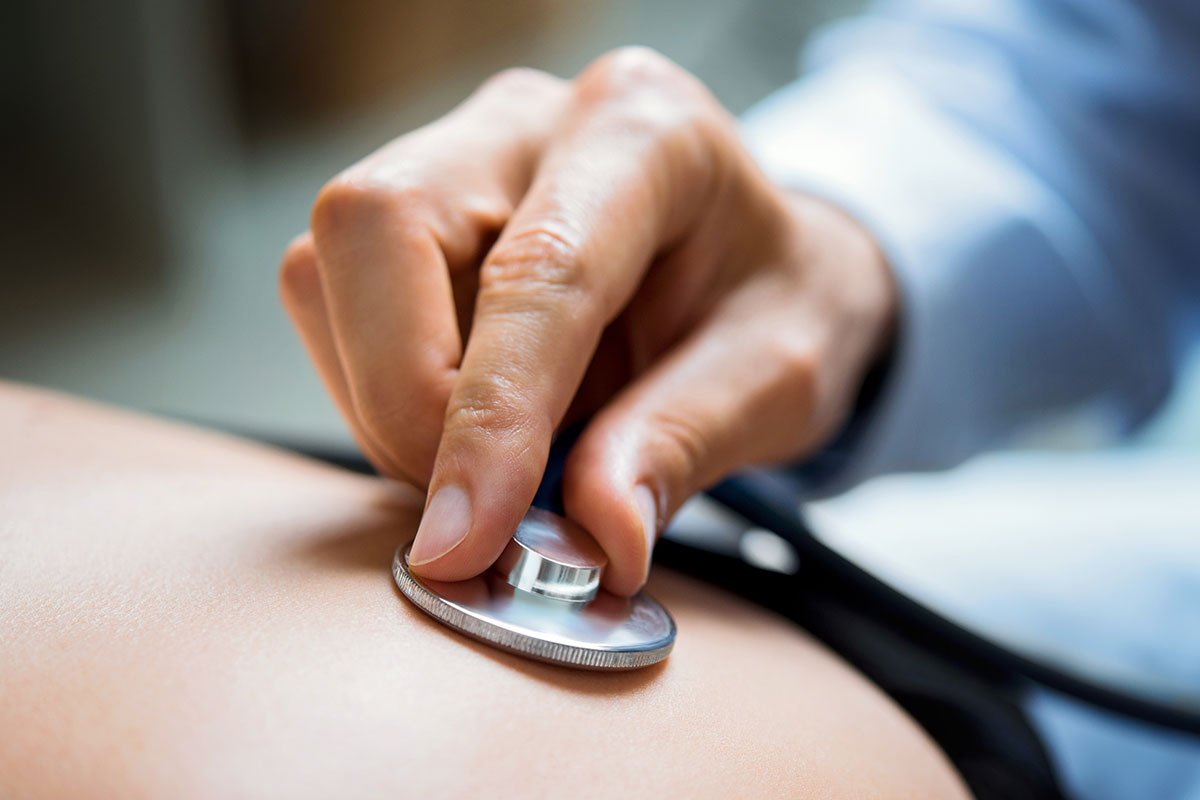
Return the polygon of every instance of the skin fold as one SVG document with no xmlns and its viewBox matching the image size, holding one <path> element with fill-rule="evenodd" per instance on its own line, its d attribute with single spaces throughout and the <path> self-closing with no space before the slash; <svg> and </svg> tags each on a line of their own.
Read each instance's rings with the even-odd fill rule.
<svg viewBox="0 0 1200 800">
<path fill-rule="evenodd" d="M 711 586 L 656 569 L 649 588 L 675 615 L 680 630 L 676 651 L 663 665 L 633 673 L 597 674 L 538 664 L 472 642 L 432 622 L 397 593 L 389 569 L 392 551 L 416 531 L 424 494 L 406 485 L 362 477 L 230 437 L 169 424 L 22 387 L 0 384 L 0 794 L 6 797 L 342 797 L 455 796 L 964 798 L 966 792 L 938 749 L 892 702 L 804 632 Z"/>
</svg>

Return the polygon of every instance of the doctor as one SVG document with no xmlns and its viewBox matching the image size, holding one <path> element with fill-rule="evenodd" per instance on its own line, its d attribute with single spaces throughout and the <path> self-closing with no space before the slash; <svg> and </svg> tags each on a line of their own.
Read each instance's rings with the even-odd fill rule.
<svg viewBox="0 0 1200 800">
<path fill-rule="evenodd" d="M 283 299 L 321 375 L 366 453 L 382 471 L 429 487 L 427 506 L 412 553 L 414 569 L 433 579 L 466 579 L 492 564 L 535 494 L 555 429 L 577 417 L 592 417 L 565 467 L 565 510 L 593 533 L 610 556 L 609 590 L 631 594 L 644 582 L 655 536 L 687 496 L 744 464 L 803 463 L 821 486 L 832 490 L 881 471 L 950 465 L 1050 411 L 1084 407 L 1119 430 L 1146 418 L 1166 394 L 1196 315 L 1200 274 L 1200 8 L 1187 1 L 997 0 L 984 3 L 896 2 L 829 32 L 815 44 L 809 76 L 754 108 L 740 127 L 695 78 L 651 50 L 624 49 L 603 56 L 570 82 L 526 69 L 500 74 L 444 118 L 396 140 L 333 179 L 316 198 L 311 228 L 287 250 L 281 273 Z"/>
</svg>

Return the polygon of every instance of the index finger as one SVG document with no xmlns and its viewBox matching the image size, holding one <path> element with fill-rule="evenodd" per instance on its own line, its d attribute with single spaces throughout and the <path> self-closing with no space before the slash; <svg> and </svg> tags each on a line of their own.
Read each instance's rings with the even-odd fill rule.
<svg viewBox="0 0 1200 800">
<path fill-rule="evenodd" d="M 430 487 L 430 499 L 409 559 L 415 570 L 434 580 L 461 580 L 483 571 L 499 556 L 534 495 L 543 472 L 553 432 L 570 404 L 602 333 L 629 300 L 658 249 L 682 232 L 711 191 L 713 165 L 697 118 L 696 88 L 690 77 L 655 53 L 626 50 L 593 65 L 577 80 L 574 103 L 558 139 L 549 146 L 529 190 L 482 266 L 473 330 L 449 402 Z"/>
</svg>

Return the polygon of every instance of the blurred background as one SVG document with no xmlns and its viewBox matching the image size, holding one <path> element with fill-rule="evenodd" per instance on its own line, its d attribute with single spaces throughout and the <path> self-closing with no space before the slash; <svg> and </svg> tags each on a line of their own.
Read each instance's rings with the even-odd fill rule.
<svg viewBox="0 0 1200 800">
<path fill-rule="evenodd" d="M 732 110 L 739 111 L 795 75 L 798 46 L 818 23 L 855 11 L 860 0 L 697 2 L 510 0 L 502 4 L 459 0 L 111 0 L 7 0 L 0 10 L 0 90 L 4 107 L 1 156 L 5 209 L 0 218 L 0 377 L 37 383 L 127 406 L 272 438 L 326 446 L 351 442 L 276 299 L 276 268 L 287 241 L 307 227 L 309 207 L 320 186 L 335 173 L 389 139 L 444 114 L 494 71 L 520 64 L 570 76 L 607 49 L 632 42 L 654 46 L 703 78 Z"/>
<path fill-rule="evenodd" d="M 301 444 L 340 446 L 351 442 L 280 309 L 275 288 L 276 266 L 286 242 L 306 227 L 310 203 L 325 180 L 378 145 L 447 111 L 490 74 L 509 66 L 526 64 L 569 76 L 610 47 L 636 42 L 657 48 L 703 79 L 735 113 L 796 76 L 797 54 L 816 26 L 861 9 L 864 0 L 643 1 L 515 0 L 500 4 L 462 0 L 141 0 L 8 0 L 0 8 L 0 96 L 4 213 L 0 215 L 0 377 L 38 383 L 134 408 Z M 1178 411 L 1200 403 L 1196 378 L 1145 436 L 1157 443 L 1200 445 L 1200 422 Z M 1095 433 L 1079 421 L 1034 435 L 1038 444 L 1093 444 Z"/>
</svg>

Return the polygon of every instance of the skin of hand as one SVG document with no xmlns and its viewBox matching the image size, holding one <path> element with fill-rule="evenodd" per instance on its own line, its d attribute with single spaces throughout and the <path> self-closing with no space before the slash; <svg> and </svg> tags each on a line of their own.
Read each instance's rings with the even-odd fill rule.
<svg viewBox="0 0 1200 800">
<path fill-rule="evenodd" d="M 289 246 L 281 268 L 281 297 L 326 385 L 367 456 L 385 473 L 429 488 L 427 504 L 411 555 L 414 570 L 430 579 L 461 580 L 482 572 L 496 560 L 536 492 L 555 431 L 567 421 L 590 418 L 566 463 L 563 488 L 566 513 L 593 534 L 609 556 L 605 588 L 630 595 L 645 582 L 656 534 L 687 497 L 741 466 L 795 460 L 825 444 L 846 417 L 866 370 L 889 341 L 897 294 L 885 258 L 869 234 L 840 209 L 771 184 L 740 144 L 735 121 L 694 77 L 653 51 L 629 47 L 606 54 L 570 82 L 528 69 L 502 72 L 444 118 L 393 141 L 329 181 L 316 198 L 309 231 Z"/>
</svg>

